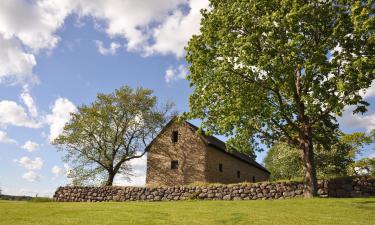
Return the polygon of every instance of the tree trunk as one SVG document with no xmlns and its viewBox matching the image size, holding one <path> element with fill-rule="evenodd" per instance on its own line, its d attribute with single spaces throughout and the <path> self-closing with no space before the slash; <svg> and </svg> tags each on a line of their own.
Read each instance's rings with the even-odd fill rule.
<svg viewBox="0 0 375 225">
<path fill-rule="evenodd" d="M 309 198 L 317 196 L 317 182 L 316 169 L 314 160 L 314 156 L 312 139 L 312 135 L 311 126 L 307 125 L 304 125 L 300 133 L 300 145 L 299 147 L 301 151 L 301 157 L 303 162 L 304 172 L 305 172 L 304 181 L 305 188 L 304 189 L 304 197 Z"/>
<path fill-rule="evenodd" d="M 116 174 L 117 173 L 108 172 L 108 176 L 105 186 L 112 186 L 113 185 L 113 181 Z"/>
</svg>

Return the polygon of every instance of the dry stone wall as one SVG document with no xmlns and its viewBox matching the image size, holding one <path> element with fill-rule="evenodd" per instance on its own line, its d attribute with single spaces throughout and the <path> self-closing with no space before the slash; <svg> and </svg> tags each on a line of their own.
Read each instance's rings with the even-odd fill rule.
<svg viewBox="0 0 375 225">
<path fill-rule="evenodd" d="M 170 201 L 194 199 L 209 200 L 258 200 L 291 198 L 303 196 L 304 185 L 300 182 L 278 182 L 272 183 L 264 182 L 262 183 L 246 183 L 226 185 L 181 186 L 169 187 L 157 187 L 153 188 L 137 187 L 120 187 L 116 186 L 110 187 L 80 187 L 70 186 L 58 188 L 54 196 L 55 201 L 70 202 L 90 202 L 113 201 Z M 344 178 L 327 181 L 320 181 L 318 184 L 318 193 L 320 197 L 360 197 L 375 196 L 375 177 L 356 177 L 352 178 Z"/>
</svg>

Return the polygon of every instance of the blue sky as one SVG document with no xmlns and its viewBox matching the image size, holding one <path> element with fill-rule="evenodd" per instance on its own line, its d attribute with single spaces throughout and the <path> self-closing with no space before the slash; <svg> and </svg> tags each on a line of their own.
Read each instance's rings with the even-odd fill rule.
<svg viewBox="0 0 375 225">
<path fill-rule="evenodd" d="M 76 1 L 64 0 L 59 1 L 49 0 L 3 0 L 0 4 L 0 89 L 0 186 L 7 194 L 50 195 L 60 185 L 64 185 L 68 182 L 64 174 L 68 168 L 61 160 L 62 154 L 49 144 L 51 139 L 59 133 L 63 125 L 69 118 L 69 112 L 74 111 L 76 106 L 91 103 L 98 92 L 108 93 L 123 85 L 140 86 L 152 89 L 161 102 L 169 100 L 176 102 L 176 109 L 181 112 L 188 110 L 188 97 L 191 92 L 188 82 L 184 78 L 187 73 L 183 47 L 191 35 L 198 32 L 200 16 L 199 10 L 207 6 L 207 1 L 195 0 L 148 0 L 142 1 L 122 0 L 80 0 Z M 368 114 L 361 116 L 352 116 L 348 110 L 340 120 L 345 132 L 366 131 L 375 128 L 375 117 L 374 110 L 372 106 Z M 132 162 L 137 176 L 131 181 L 117 181 L 121 184 L 141 185 L 144 181 L 145 158 Z M 374 103 L 375 88 L 371 87 L 365 96 L 370 103 Z M 367 148 L 361 157 L 374 154 L 373 148 Z M 257 160 L 261 163 L 265 153 L 260 153 Z"/>
</svg>

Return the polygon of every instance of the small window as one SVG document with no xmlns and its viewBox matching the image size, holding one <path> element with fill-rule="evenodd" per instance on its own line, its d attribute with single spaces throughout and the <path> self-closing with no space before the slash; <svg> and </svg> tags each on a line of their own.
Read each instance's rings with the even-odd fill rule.
<svg viewBox="0 0 375 225">
<path fill-rule="evenodd" d="M 179 142 L 178 141 L 178 131 L 173 131 L 172 133 L 172 137 L 171 138 L 173 143 Z"/>
<path fill-rule="evenodd" d="M 222 172 L 223 172 L 223 166 L 220 162 L 219 167 L 219 171 Z"/>
<path fill-rule="evenodd" d="M 237 178 L 240 178 L 240 171 L 237 171 Z"/>
<path fill-rule="evenodd" d="M 178 160 L 172 160 L 171 163 L 171 169 L 177 169 L 178 167 Z"/>
<path fill-rule="evenodd" d="M 252 182 L 255 183 L 256 181 L 255 176 L 252 176 Z"/>
</svg>

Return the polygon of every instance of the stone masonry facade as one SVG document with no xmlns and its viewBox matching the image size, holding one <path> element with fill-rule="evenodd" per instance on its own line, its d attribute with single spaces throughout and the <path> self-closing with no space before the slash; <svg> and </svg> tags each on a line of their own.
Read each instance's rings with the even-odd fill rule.
<svg viewBox="0 0 375 225">
<path fill-rule="evenodd" d="M 185 185 L 197 182 L 214 183 L 222 183 L 226 184 L 244 182 L 256 182 L 269 180 L 269 172 L 263 167 L 244 155 L 239 153 L 235 155 L 225 151 L 225 144 L 219 140 L 211 136 L 202 135 L 197 133 L 197 128 L 193 125 L 186 122 L 179 122 L 175 119 L 171 121 L 151 143 L 148 147 L 147 160 L 147 164 L 146 185 L 159 186 L 166 186 Z"/>
<path fill-rule="evenodd" d="M 114 186 L 104 187 L 59 187 L 54 195 L 54 200 L 62 202 L 91 202 L 114 201 L 166 201 L 189 200 L 195 199 L 204 200 L 255 200 L 278 199 L 303 197 L 304 185 L 300 182 L 276 182 L 274 183 L 264 182 L 262 183 L 249 183 L 213 185 L 191 186 L 157 187 L 118 187 Z M 375 196 L 375 177 L 350 177 L 318 182 L 318 193 L 320 197 L 360 197 Z"/>
</svg>

